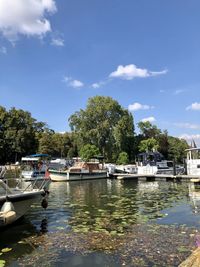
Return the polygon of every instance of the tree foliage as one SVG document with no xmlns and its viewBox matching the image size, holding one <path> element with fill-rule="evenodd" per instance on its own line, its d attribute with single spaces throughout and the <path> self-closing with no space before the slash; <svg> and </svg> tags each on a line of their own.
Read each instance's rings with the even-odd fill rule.
<svg viewBox="0 0 200 267">
<path fill-rule="evenodd" d="M 186 156 L 186 152 L 185 150 L 189 147 L 186 141 L 185 140 L 170 136 L 169 137 L 168 139 L 169 143 L 169 150 L 168 154 L 169 154 L 168 158 L 172 160 L 173 159 L 174 159 L 178 162 L 183 162 L 183 160 Z"/>
<path fill-rule="evenodd" d="M 71 128 L 76 134 L 77 142 L 79 149 L 86 144 L 92 144 L 99 148 L 100 153 L 105 156 L 106 160 L 112 160 L 122 149 L 126 152 L 131 156 L 131 151 L 134 145 L 134 131 L 133 118 L 131 114 L 126 110 L 121 107 L 118 102 L 114 100 L 110 97 L 98 96 L 89 99 L 85 110 L 82 109 L 72 115 L 69 120 Z"/>
<path fill-rule="evenodd" d="M 128 164 L 129 160 L 128 155 L 126 152 L 121 152 L 118 157 L 117 162 L 117 164 L 121 165 Z"/>
<path fill-rule="evenodd" d="M 141 141 L 139 145 L 139 151 L 142 152 L 146 152 L 157 151 L 158 147 L 159 147 L 158 142 L 156 139 L 152 138 L 147 138 L 149 139 L 143 140 Z"/>
<path fill-rule="evenodd" d="M 98 148 L 94 145 L 86 144 L 88 145 L 85 145 L 81 148 L 80 153 L 81 158 L 86 161 L 88 161 L 93 158 L 97 157 L 100 153 Z"/>
<path fill-rule="evenodd" d="M 96 96 L 88 99 L 86 108 L 76 112 L 70 116 L 69 121 L 72 131 L 69 133 L 56 133 L 48 127 L 46 123 L 38 121 L 32 117 L 30 112 L 14 108 L 14 107 L 7 111 L 4 107 L 0 106 L 0 165 L 9 162 L 14 162 L 18 160 L 23 156 L 38 153 L 45 153 L 49 154 L 53 157 L 60 157 L 71 158 L 86 151 L 86 158 L 99 154 L 103 155 L 106 160 L 112 162 L 127 160 L 124 154 L 128 155 L 128 161 L 132 161 L 140 151 L 148 151 L 157 150 L 164 155 L 165 159 L 176 159 L 177 162 L 181 162 L 185 156 L 185 149 L 189 148 L 186 141 L 175 137 L 169 136 L 167 131 L 162 131 L 155 125 L 153 125 L 149 122 L 139 122 L 138 125 L 140 132 L 137 136 L 134 133 L 134 126 L 132 114 L 121 106 L 118 102 L 110 97 Z M 94 150 L 95 146 L 98 150 Z"/>
<path fill-rule="evenodd" d="M 75 156 L 77 156 L 77 151 L 73 136 L 71 133 L 56 133 L 52 131 L 46 131 L 41 134 L 39 141 L 39 145 L 38 152 L 41 153 L 45 153 L 49 154 L 54 157 L 63 158 L 71 158 Z"/>
<path fill-rule="evenodd" d="M 156 125 L 152 125 L 149 121 L 143 122 L 142 121 L 138 123 L 138 128 L 140 129 L 141 135 L 142 135 L 144 139 L 152 138 L 156 138 L 155 139 L 161 134 L 161 130 L 157 128 L 157 126 Z"/>
<path fill-rule="evenodd" d="M 8 111 L 4 108 L 0 106 L 0 144 L 2 152 L 0 161 L 3 162 L 9 161 L 13 162 L 20 159 L 24 155 L 33 153 L 36 151 L 38 142 L 36 133 L 42 129 L 45 124 L 39 123 L 33 118 L 29 112 L 19 109 L 12 108 Z"/>
</svg>

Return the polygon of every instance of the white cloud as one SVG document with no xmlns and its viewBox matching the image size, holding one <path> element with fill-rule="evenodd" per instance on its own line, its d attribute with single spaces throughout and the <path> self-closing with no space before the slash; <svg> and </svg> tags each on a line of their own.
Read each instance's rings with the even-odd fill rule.
<svg viewBox="0 0 200 267">
<path fill-rule="evenodd" d="M 0 54 L 7 54 L 7 48 L 3 46 L 1 47 L 0 48 Z"/>
<path fill-rule="evenodd" d="M 106 81 L 102 81 L 95 83 L 94 83 L 90 86 L 95 89 L 98 88 L 102 87 L 103 86 L 109 82 L 109 80 L 104 80 Z"/>
<path fill-rule="evenodd" d="M 11 42 L 15 42 L 20 34 L 28 36 L 36 36 L 41 37 L 51 30 L 50 21 L 46 17 L 47 14 L 51 14 L 57 11 L 56 5 L 54 0 L 0 0 L 0 31 L 3 35 L 5 37 Z"/>
<path fill-rule="evenodd" d="M 53 38 L 51 42 L 51 45 L 58 46 L 64 46 L 64 40 L 60 38 Z"/>
<path fill-rule="evenodd" d="M 156 120 L 152 115 L 151 117 L 145 118 L 140 121 L 144 122 L 148 122 L 146 121 L 151 122 L 155 122 Z"/>
<path fill-rule="evenodd" d="M 155 76 L 168 73 L 167 72 L 167 70 L 163 70 L 158 72 L 152 71 L 146 70 L 148 69 L 143 69 L 139 68 L 135 65 L 134 64 L 130 64 L 125 66 L 121 65 L 118 66 L 116 71 L 112 72 L 109 76 L 109 77 L 114 78 L 119 78 L 127 80 L 131 80 L 137 77 L 142 78 L 150 77 L 151 76 Z"/>
<path fill-rule="evenodd" d="M 90 86 L 95 89 L 101 87 L 101 83 L 94 83 Z"/>
<path fill-rule="evenodd" d="M 65 76 L 63 80 L 63 81 L 67 83 L 68 82 L 73 79 L 71 78 L 73 77 Z"/>
<path fill-rule="evenodd" d="M 178 95 L 184 92 L 186 90 L 179 89 L 174 91 L 174 95 Z"/>
<path fill-rule="evenodd" d="M 79 88 L 84 86 L 84 83 L 78 80 L 73 80 L 72 77 L 69 77 L 65 76 L 63 81 L 69 86 L 75 88 Z"/>
<path fill-rule="evenodd" d="M 129 105 L 128 108 L 129 111 L 145 110 L 148 110 L 154 108 L 153 106 L 145 105 L 143 105 L 137 102 L 134 103 Z"/>
<path fill-rule="evenodd" d="M 192 103 L 190 106 L 186 107 L 186 110 L 200 110 L 200 103 L 194 102 L 196 103 Z"/>
<path fill-rule="evenodd" d="M 200 125 L 196 124 L 186 123 L 174 123 L 174 125 L 180 128 L 193 129 L 200 129 Z"/>
<path fill-rule="evenodd" d="M 77 88 L 82 87 L 84 85 L 81 81 L 77 80 L 73 80 L 71 81 L 70 81 L 69 85 L 72 87 Z"/>
</svg>

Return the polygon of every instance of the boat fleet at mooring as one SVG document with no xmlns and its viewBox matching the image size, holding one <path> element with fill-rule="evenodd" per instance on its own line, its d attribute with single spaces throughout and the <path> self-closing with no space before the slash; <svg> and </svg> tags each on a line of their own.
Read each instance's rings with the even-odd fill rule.
<svg viewBox="0 0 200 267">
<path fill-rule="evenodd" d="M 100 162 L 99 160 L 95 159 L 89 162 L 85 162 L 78 158 L 68 161 L 62 159 L 50 160 L 48 154 L 37 154 L 28 156 L 22 158 L 20 166 L 21 174 L 19 178 L 11 178 L 5 179 L 6 170 L 4 166 L 0 167 L 0 227 L 11 224 L 26 213 L 36 199 L 40 201 L 43 208 L 46 208 L 48 204 L 48 187 L 50 182 L 74 181 L 96 179 L 110 178 L 115 177 L 114 174 L 121 173 L 138 175 L 154 175 L 161 174 L 165 175 L 172 174 L 184 174 L 200 181 L 200 148 L 191 148 L 187 150 L 187 155 L 184 166 L 177 166 L 171 161 L 164 160 L 162 155 L 158 152 L 144 153 L 139 154 L 135 165 L 119 165 Z"/>
</svg>

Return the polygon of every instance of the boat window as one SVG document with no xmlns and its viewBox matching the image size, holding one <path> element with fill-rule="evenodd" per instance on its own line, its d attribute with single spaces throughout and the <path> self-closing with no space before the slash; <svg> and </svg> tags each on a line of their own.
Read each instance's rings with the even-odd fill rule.
<svg viewBox="0 0 200 267">
<path fill-rule="evenodd" d="M 172 161 L 168 161 L 167 164 L 168 167 L 173 167 L 173 162 Z"/>
</svg>

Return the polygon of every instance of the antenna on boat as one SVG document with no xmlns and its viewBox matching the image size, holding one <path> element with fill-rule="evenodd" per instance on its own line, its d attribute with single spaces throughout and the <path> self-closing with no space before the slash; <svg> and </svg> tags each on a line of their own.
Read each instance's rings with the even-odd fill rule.
<svg viewBox="0 0 200 267">
<path fill-rule="evenodd" d="M 195 139 L 192 139 L 191 144 L 191 148 L 197 148 L 197 146 L 194 140 Z"/>
</svg>

